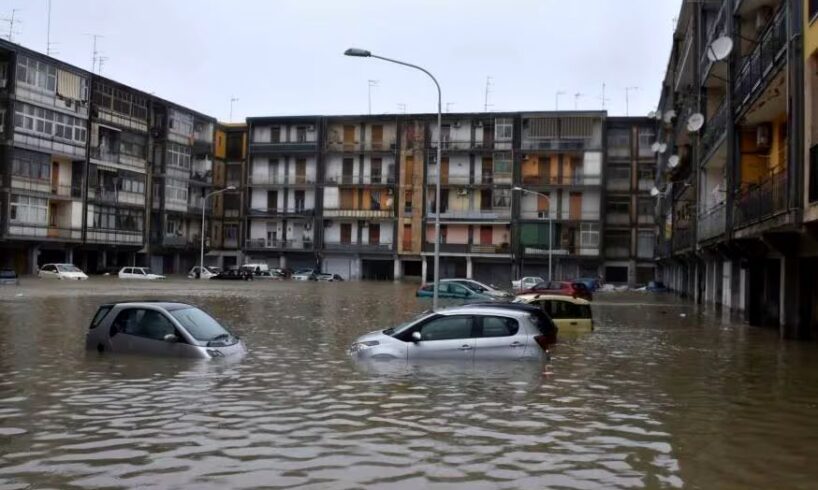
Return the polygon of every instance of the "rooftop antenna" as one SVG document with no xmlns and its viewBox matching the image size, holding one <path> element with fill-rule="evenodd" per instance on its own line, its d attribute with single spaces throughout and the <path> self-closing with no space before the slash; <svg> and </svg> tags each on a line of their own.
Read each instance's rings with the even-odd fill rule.
<svg viewBox="0 0 818 490">
<path fill-rule="evenodd" d="M 578 100 L 585 95 L 585 94 L 578 92 L 574 94 L 574 110 L 578 110 Z"/>
<path fill-rule="evenodd" d="M 10 17 L 6 18 L 0 19 L 1 20 L 9 24 L 9 28 L 7 36 L 8 42 L 13 42 L 13 36 L 17 31 L 13 30 L 16 23 L 21 23 L 23 22 L 16 18 L 16 14 L 21 10 L 19 9 L 12 9 Z"/>
<path fill-rule="evenodd" d="M 488 103 L 489 98 L 490 88 L 492 84 L 492 77 L 487 75 L 486 80 L 485 88 L 484 103 L 484 112 L 488 112 L 488 108 L 494 105 Z"/>
<path fill-rule="evenodd" d="M 228 123 L 233 121 L 233 113 L 234 103 L 239 101 L 239 98 L 238 98 L 231 96 L 230 101 L 230 110 Z"/>
<path fill-rule="evenodd" d="M 446 102 L 446 111 L 444 112 L 450 112 L 450 106 L 452 106 L 456 104 L 452 102 Z"/>
<path fill-rule="evenodd" d="M 92 67 L 91 72 L 94 73 L 96 72 L 97 64 L 99 60 L 99 52 L 97 49 L 97 42 L 98 38 L 104 37 L 102 35 L 96 34 L 90 33 L 92 34 L 84 34 L 93 38 L 92 59 Z"/>
<path fill-rule="evenodd" d="M 404 114 L 406 114 L 406 110 L 407 106 L 405 103 L 397 103 L 398 110 L 402 112 Z"/>
<path fill-rule="evenodd" d="M 46 52 L 46 56 L 52 56 L 52 50 L 51 48 L 52 44 L 50 38 L 51 24 L 52 0 L 47 0 L 47 29 Z"/>
<path fill-rule="evenodd" d="M 560 96 L 565 95 L 565 92 L 560 90 L 555 93 L 555 110 L 559 111 L 559 100 Z"/>
<path fill-rule="evenodd" d="M 378 80 L 370 80 L 372 79 L 368 80 L 368 112 L 370 116 L 372 113 L 371 92 L 373 87 L 377 87 L 379 82 Z"/>
<path fill-rule="evenodd" d="M 98 68 L 97 73 L 101 75 L 104 62 L 109 59 L 108 57 L 100 56 L 98 58 Z"/>
<path fill-rule="evenodd" d="M 627 117 L 629 114 L 629 95 L 631 91 L 635 91 L 639 90 L 639 87 L 635 86 L 625 87 L 626 115 Z"/>
<path fill-rule="evenodd" d="M 602 96 L 601 94 L 602 109 L 604 110 L 606 107 L 607 102 L 611 100 L 610 99 L 606 97 L 606 84 L 602 82 Z"/>
</svg>

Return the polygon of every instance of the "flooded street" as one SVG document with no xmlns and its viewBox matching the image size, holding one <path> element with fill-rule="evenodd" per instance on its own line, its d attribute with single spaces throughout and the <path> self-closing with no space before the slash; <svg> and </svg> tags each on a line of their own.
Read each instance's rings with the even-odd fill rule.
<svg viewBox="0 0 818 490">
<path fill-rule="evenodd" d="M 0 288 L 0 489 L 119 487 L 164 488 L 481 488 L 703 488 L 815 488 L 818 473 L 818 345 L 780 341 L 774 331 L 726 323 L 668 295 L 632 293 L 598 294 L 594 310 L 598 330 L 587 336 L 561 339 L 549 364 L 389 367 L 373 371 L 353 365 L 344 352 L 352 340 L 362 333 L 399 322 L 431 305 L 414 297 L 415 285 L 386 283 L 200 282 L 177 279 L 161 283 L 125 283 L 112 278 L 94 278 L 82 284 L 26 279 L 21 286 Z M 244 339 L 251 353 L 239 362 L 197 361 L 102 355 L 84 350 L 84 334 L 97 305 L 108 301 L 144 298 L 178 299 L 202 306 Z"/>
</svg>

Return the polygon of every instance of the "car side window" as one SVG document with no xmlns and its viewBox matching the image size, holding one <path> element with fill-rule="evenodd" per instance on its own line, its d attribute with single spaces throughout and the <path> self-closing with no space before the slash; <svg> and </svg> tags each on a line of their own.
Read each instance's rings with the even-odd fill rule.
<svg viewBox="0 0 818 490">
<path fill-rule="evenodd" d="M 113 328 L 118 332 L 130 335 L 147 338 L 154 340 L 164 340 L 164 337 L 169 334 L 176 334 L 176 330 L 174 326 L 163 314 L 157 311 L 133 308 L 123 311 L 118 315 L 113 324 Z"/>
<path fill-rule="evenodd" d="M 472 337 L 472 316 L 445 316 L 436 318 L 421 326 L 420 331 L 422 341 L 430 341 L 460 339 Z"/>
<path fill-rule="evenodd" d="M 41 269 L 42 271 L 47 272 L 53 272 L 53 266 L 49 265 L 44 265 Z"/>
<path fill-rule="evenodd" d="M 482 322 L 482 337 L 496 337 L 513 336 L 519 331 L 519 324 L 515 319 L 503 317 L 493 317 L 487 316 L 481 318 Z"/>
<path fill-rule="evenodd" d="M 131 268 L 125 268 L 122 273 L 129 274 L 133 271 L 132 270 Z"/>
<path fill-rule="evenodd" d="M 468 295 L 469 291 L 463 286 L 459 284 L 458 284 L 450 283 L 452 284 L 448 284 L 449 291 L 450 293 L 464 296 Z"/>
</svg>

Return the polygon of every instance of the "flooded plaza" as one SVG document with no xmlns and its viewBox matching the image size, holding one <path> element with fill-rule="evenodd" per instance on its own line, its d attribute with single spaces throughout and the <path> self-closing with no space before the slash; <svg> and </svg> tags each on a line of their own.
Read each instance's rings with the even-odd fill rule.
<svg viewBox="0 0 818 490">
<path fill-rule="evenodd" d="M 549 364 L 533 363 L 361 367 L 350 362 L 345 349 L 359 334 L 398 323 L 430 306 L 430 301 L 414 298 L 415 284 L 383 282 L 319 283 L 271 282 L 231 283 L 174 279 L 156 284 L 95 277 L 79 284 L 24 278 L 22 286 L 0 288 L 0 488 L 389 488 L 537 489 L 548 488 L 746 488 L 809 489 L 818 479 L 818 345 L 779 340 L 776 331 L 733 324 L 671 296 L 642 293 L 598 293 L 593 306 L 597 329 L 590 335 L 560 339 Z M 243 338 L 251 352 L 241 361 L 199 361 L 107 355 L 84 351 L 84 336 L 96 307 L 110 301 L 147 298 L 173 299 L 201 306 Z"/>
</svg>

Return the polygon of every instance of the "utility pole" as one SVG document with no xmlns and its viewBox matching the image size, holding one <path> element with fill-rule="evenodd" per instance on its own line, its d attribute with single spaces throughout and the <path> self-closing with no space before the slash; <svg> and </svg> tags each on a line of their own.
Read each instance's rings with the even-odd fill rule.
<svg viewBox="0 0 818 490">
<path fill-rule="evenodd" d="M 233 120 L 233 111 L 234 103 L 239 101 L 239 98 L 233 97 L 231 95 L 230 102 L 230 110 L 228 122 L 232 122 Z"/>
<path fill-rule="evenodd" d="M 372 87 L 377 87 L 379 82 L 377 81 L 379 80 L 368 80 L 368 112 L 370 116 L 372 113 L 372 106 L 371 95 Z"/>
<path fill-rule="evenodd" d="M 625 87 L 626 115 L 627 117 L 629 114 L 629 94 L 631 91 L 635 91 L 639 89 L 639 87 L 635 86 Z"/>
<path fill-rule="evenodd" d="M 565 95 L 565 92 L 560 90 L 561 91 L 557 91 L 555 95 L 555 110 L 559 111 L 559 98 L 563 95 Z"/>
<path fill-rule="evenodd" d="M 494 104 L 488 104 L 490 90 L 492 78 L 491 76 L 487 76 L 486 79 L 484 99 L 484 112 L 488 112 L 488 108 Z"/>
</svg>

